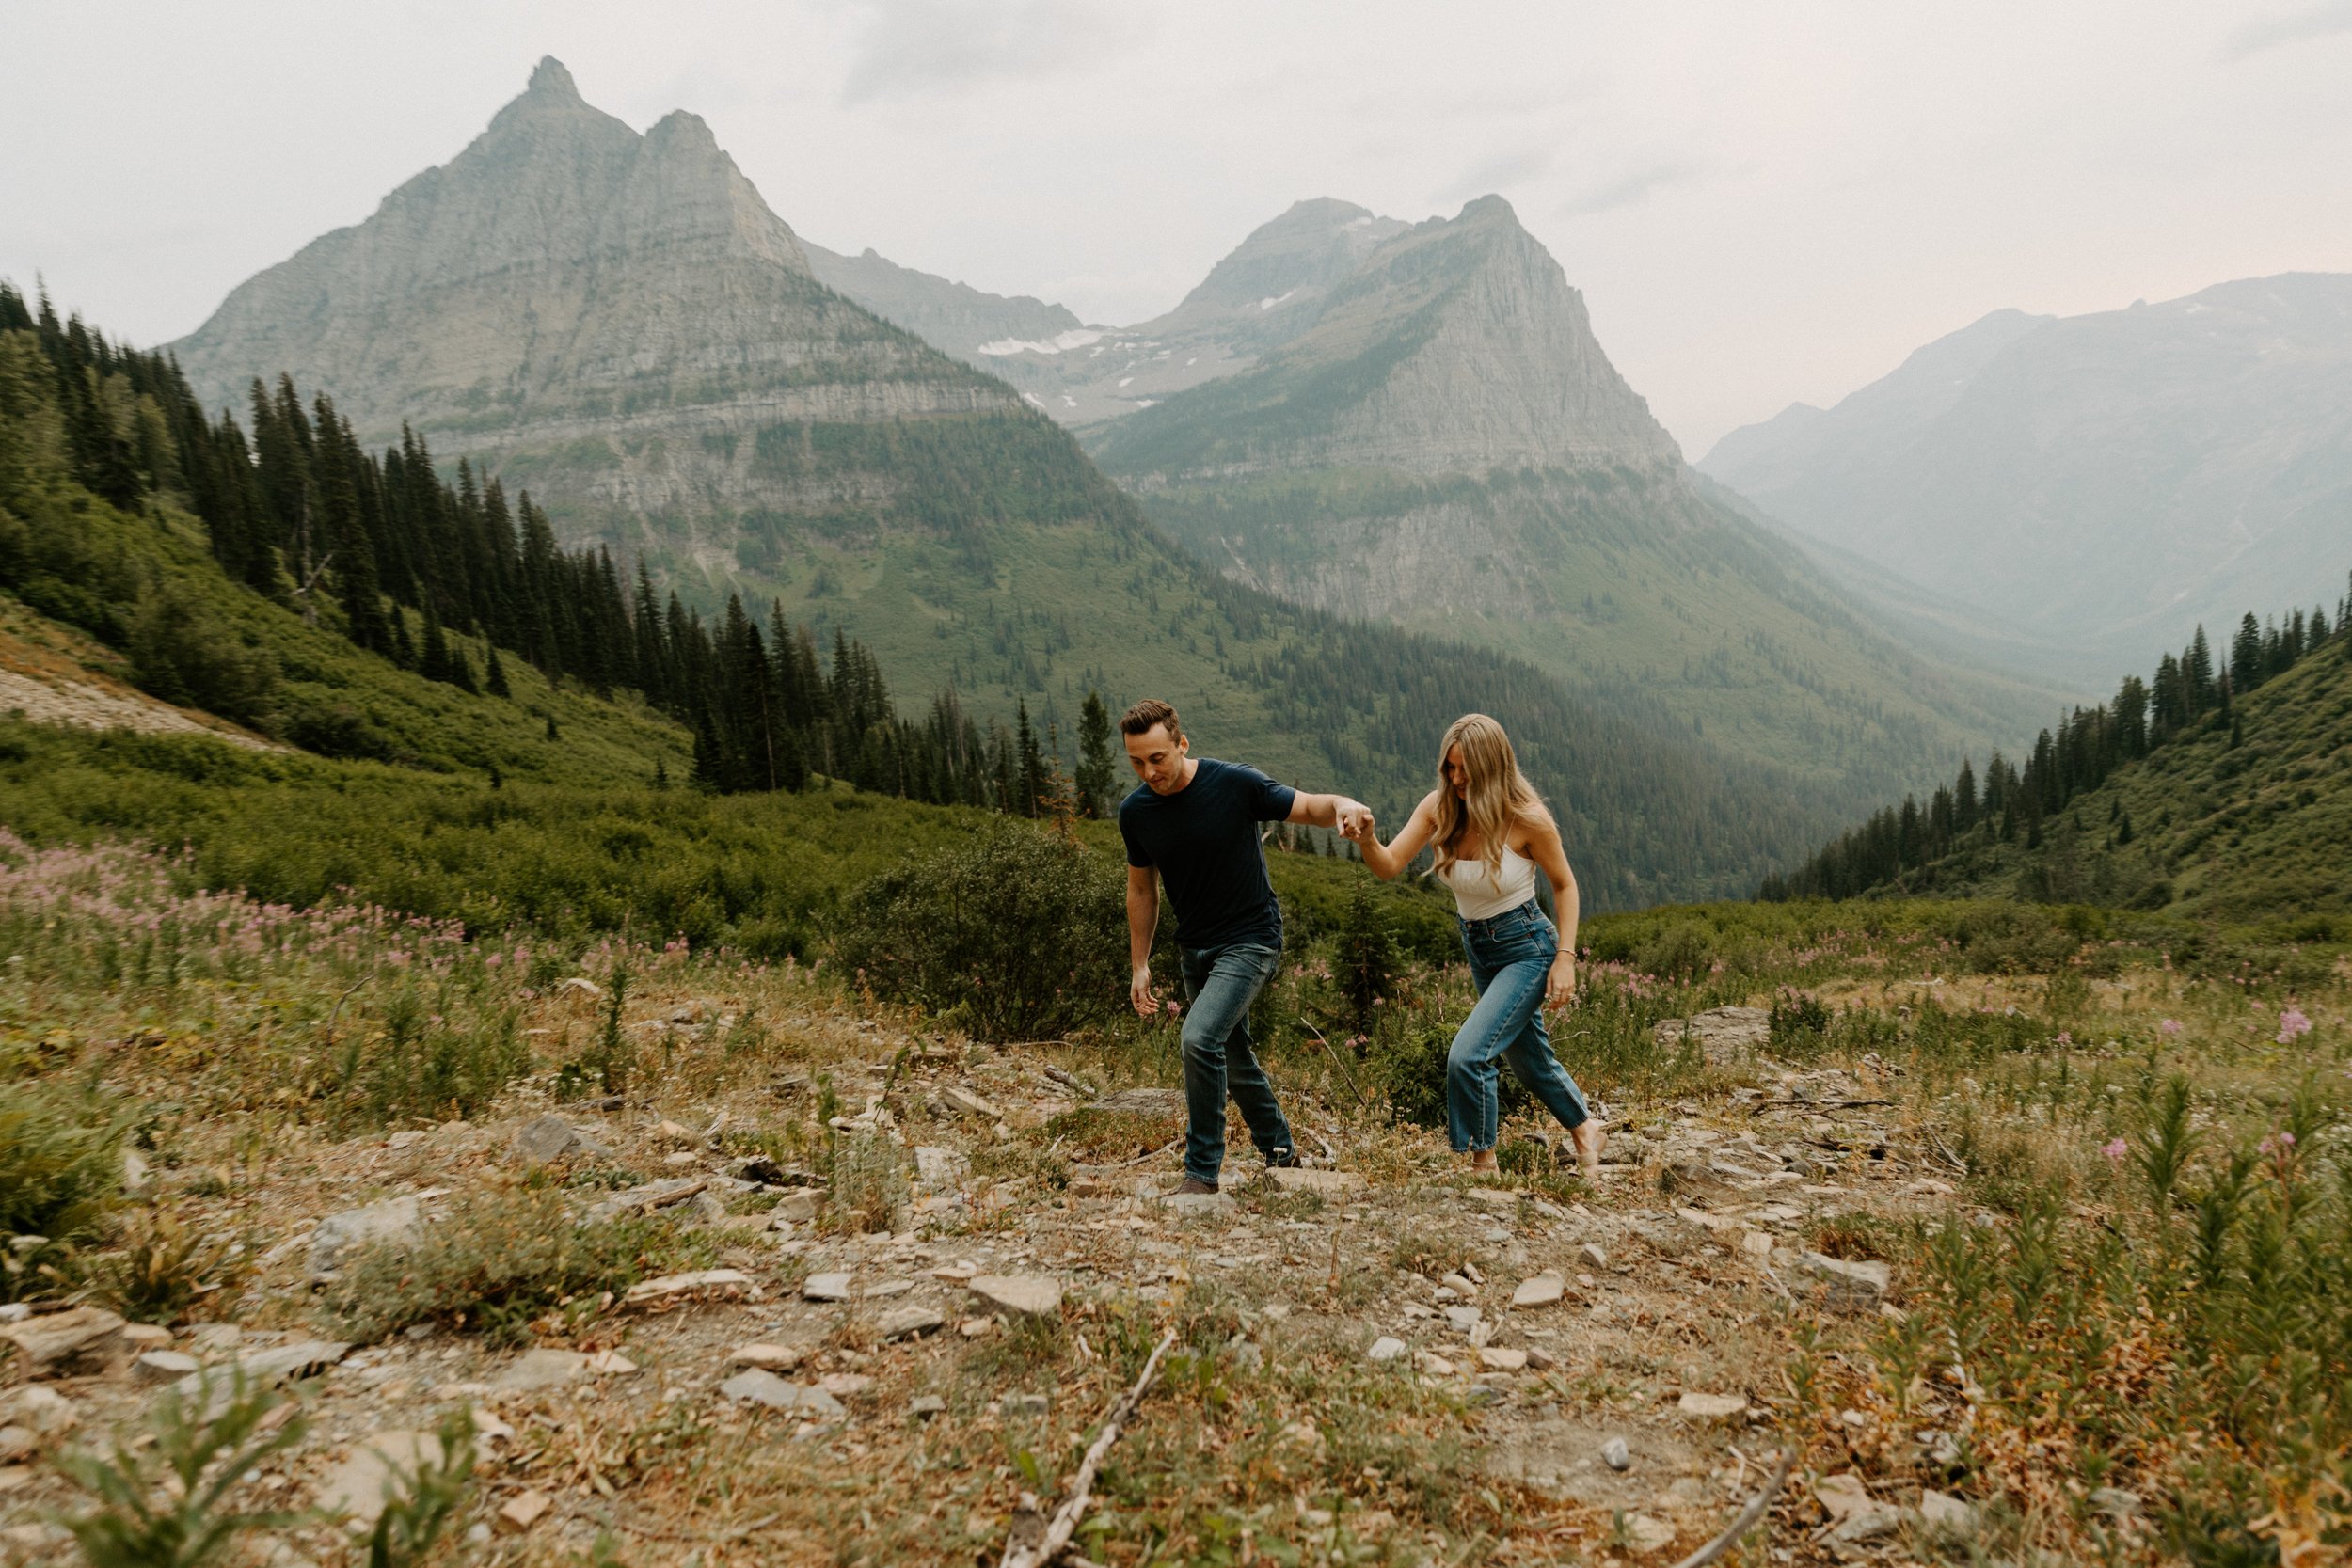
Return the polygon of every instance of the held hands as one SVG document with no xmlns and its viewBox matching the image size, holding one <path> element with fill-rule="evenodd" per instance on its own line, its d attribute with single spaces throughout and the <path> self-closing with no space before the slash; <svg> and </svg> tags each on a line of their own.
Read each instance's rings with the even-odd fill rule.
<svg viewBox="0 0 2352 1568">
<path fill-rule="evenodd" d="M 1574 998 L 1577 978 L 1574 954 L 1564 950 L 1557 956 L 1549 970 L 1544 1002 L 1546 1008 L 1556 1009 L 1568 1006 Z"/>
<path fill-rule="evenodd" d="M 1342 797 L 1338 808 L 1338 828 L 1343 838 L 1359 842 L 1373 835 L 1375 819 L 1373 811 L 1361 802 L 1349 798 Z"/>
</svg>

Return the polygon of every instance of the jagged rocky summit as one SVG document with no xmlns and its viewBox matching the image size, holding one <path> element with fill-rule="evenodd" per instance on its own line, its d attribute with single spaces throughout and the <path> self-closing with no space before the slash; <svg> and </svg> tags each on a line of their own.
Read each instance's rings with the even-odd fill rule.
<svg viewBox="0 0 2352 1568">
<path fill-rule="evenodd" d="M 555 503 L 646 512 L 807 506 L 806 465 L 778 460 L 777 427 L 1011 411 L 1017 398 L 860 309 L 817 279 L 805 250 L 694 115 L 675 111 L 642 134 L 583 102 L 564 66 L 549 57 L 483 134 L 449 163 L 408 180 L 360 225 L 330 232 L 238 288 L 205 325 L 173 349 L 206 400 L 242 407 L 250 378 L 289 372 L 305 390 L 326 389 L 365 437 L 384 440 L 410 421 L 446 456 L 471 451 Z M 832 496 L 888 483 L 834 473 L 821 481 Z"/>
</svg>

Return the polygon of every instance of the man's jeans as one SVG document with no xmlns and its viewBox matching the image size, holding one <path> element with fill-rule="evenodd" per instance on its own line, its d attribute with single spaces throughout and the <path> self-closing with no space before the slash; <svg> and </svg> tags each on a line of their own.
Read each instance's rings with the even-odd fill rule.
<svg viewBox="0 0 2352 1568">
<path fill-rule="evenodd" d="M 1453 1041 L 1447 1062 L 1447 1101 L 1450 1144 L 1457 1153 L 1493 1148 L 1499 1133 L 1498 1056 L 1507 1060 L 1518 1079 L 1547 1105 L 1564 1127 L 1572 1130 L 1590 1117 L 1580 1089 L 1553 1054 L 1541 1012 L 1549 970 L 1557 953 L 1557 930 L 1532 900 L 1490 919 L 1459 921 L 1478 1001 Z"/>
<path fill-rule="evenodd" d="M 1230 1091 L 1260 1152 L 1272 1159 L 1292 1149 L 1294 1139 L 1253 1050 L 1248 1028 L 1249 1006 L 1279 963 L 1279 949 L 1248 943 L 1204 949 L 1179 948 L 1182 975 L 1189 1002 L 1181 1031 L 1188 1124 L 1184 1175 L 1210 1185 L 1217 1181 L 1226 1147 L 1225 1101 Z"/>
</svg>

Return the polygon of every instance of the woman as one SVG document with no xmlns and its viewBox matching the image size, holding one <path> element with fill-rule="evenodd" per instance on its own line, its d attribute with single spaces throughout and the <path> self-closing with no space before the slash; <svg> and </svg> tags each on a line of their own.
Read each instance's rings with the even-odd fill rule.
<svg viewBox="0 0 2352 1568">
<path fill-rule="evenodd" d="M 1454 1150 L 1470 1154 L 1472 1171 L 1493 1171 L 1499 1121 L 1498 1056 L 1568 1130 L 1584 1177 L 1597 1180 L 1605 1132 L 1552 1051 L 1540 1010 L 1566 1005 L 1574 994 L 1579 895 L 1557 826 L 1540 797 L 1520 773 L 1508 736 L 1497 720 L 1470 713 L 1451 724 L 1440 746 L 1440 784 L 1418 804 L 1402 831 L 1385 847 L 1369 829 L 1358 839 L 1364 863 L 1382 880 L 1393 879 L 1423 847 L 1435 844 L 1437 875 L 1454 893 L 1478 1001 L 1451 1045 L 1447 1069 L 1448 1134 Z M 1563 924 L 1557 932 L 1535 900 L 1538 869 L 1549 879 Z"/>
</svg>

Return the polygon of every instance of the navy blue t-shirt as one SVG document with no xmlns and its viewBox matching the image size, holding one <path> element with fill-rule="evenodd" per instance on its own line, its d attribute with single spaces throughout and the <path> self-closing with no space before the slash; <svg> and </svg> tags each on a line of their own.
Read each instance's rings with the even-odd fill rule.
<svg viewBox="0 0 2352 1568">
<path fill-rule="evenodd" d="M 1161 796 L 1139 784 L 1120 805 L 1119 819 L 1130 866 L 1157 868 L 1178 920 L 1178 940 L 1184 948 L 1202 949 L 1243 943 L 1279 947 L 1281 937 L 1281 913 L 1269 881 L 1259 833 L 1259 823 L 1288 819 L 1296 792 L 1252 768 L 1200 757 L 1189 784 L 1172 796 Z"/>
</svg>

